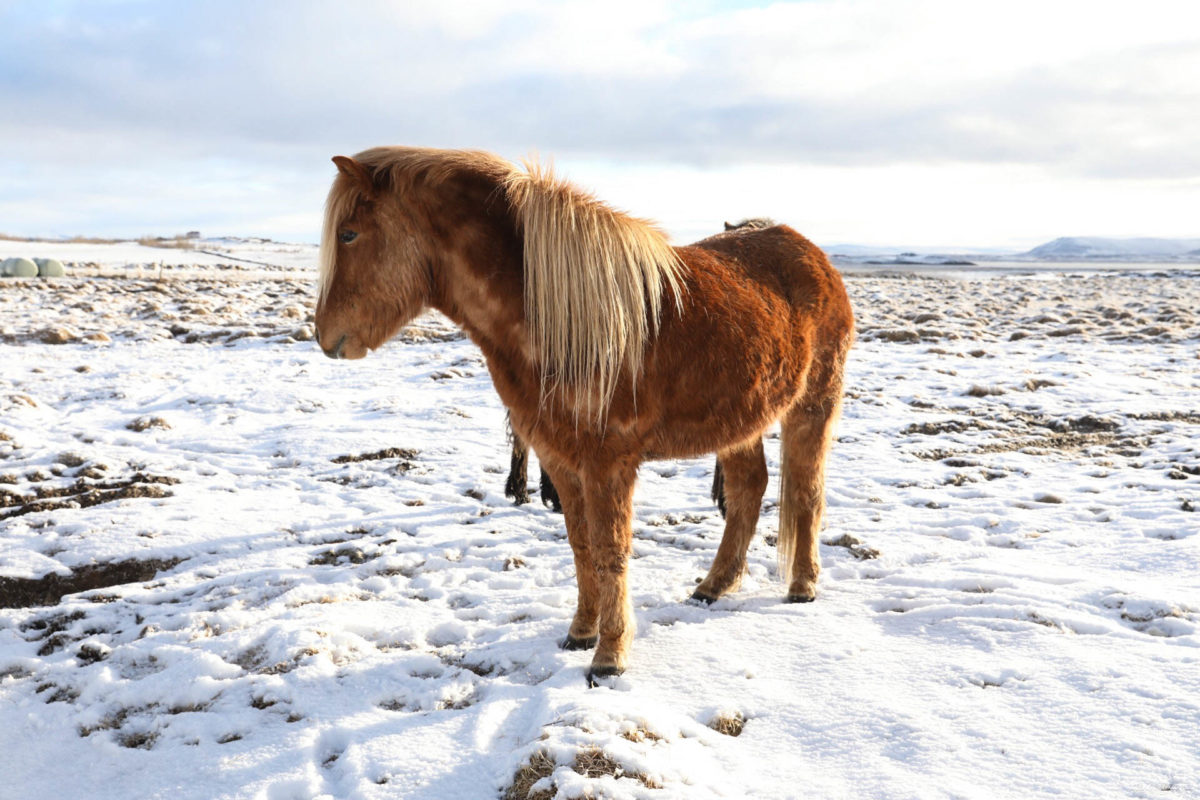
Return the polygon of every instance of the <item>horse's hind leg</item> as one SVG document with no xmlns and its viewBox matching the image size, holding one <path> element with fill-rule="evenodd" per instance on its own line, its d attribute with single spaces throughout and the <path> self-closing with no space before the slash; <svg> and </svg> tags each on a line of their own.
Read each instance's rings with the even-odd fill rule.
<svg viewBox="0 0 1200 800">
<path fill-rule="evenodd" d="M 784 418 L 782 432 L 778 551 L 781 574 L 788 583 L 787 602 L 809 602 L 815 599 L 817 581 L 820 568 L 818 537 L 825 505 L 825 466 L 835 424 L 837 420 L 840 397 L 836 395 L 813 407 L 799 404 L 791 409 Z"/>
<path fill-rule="evenodd" d="M 709 603 L 727 592 L 737 588 L 745 568 L 747 550 L 754 534 L 768 477 L 762 441 L 758 439 L 751 444 L 721 452 L 718 457 L 724 478 L 725 503 L 727 509 L 725 531 L 716 556 L 707 576 L 695 590 L 691 598 Z"/>
<path fill-rule="evenodd" d="M 542 502 L 552 510 L 556 512 L 562 512 L 562 503 L 555 485 L 552 479 L 543 467 L 540 476 L 540 491 Z"/>
<path fill-rule="evenodd" d="M 506 416 L 506 427 L 512 447 L 511 452 L 510 470 L 505 484 L 505 495 L 514 501 L 516 505 L 526 504 L 530 500 L 527 483 L 528 467 L 528 446 L 516 432 L 512 430 L 510 422 Z"/>
</svg>

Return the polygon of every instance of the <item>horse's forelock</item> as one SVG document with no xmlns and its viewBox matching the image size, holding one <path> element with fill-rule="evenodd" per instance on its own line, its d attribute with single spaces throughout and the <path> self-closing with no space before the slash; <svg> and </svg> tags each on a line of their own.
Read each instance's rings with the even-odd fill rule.
<svg viewBox="0 0 1200 800">
<path fill-rule="evenodd" d="M 336 270 L 337 238 L 339 229 L 343 223 L 352 213 L 362 193 L 348 180 L 339 175 L 332 185 L 326 201 L 318 259 L 318 304 L 323 303 L 331 288 Z"/>
</svg>

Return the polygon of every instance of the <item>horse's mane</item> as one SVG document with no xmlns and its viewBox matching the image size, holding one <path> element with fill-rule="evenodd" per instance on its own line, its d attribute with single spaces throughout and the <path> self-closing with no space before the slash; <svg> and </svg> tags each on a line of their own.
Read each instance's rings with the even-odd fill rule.
<svg viewBox="0 0 1200 800">
<path fill-rule="evenodd" d="M 543 397 L 559 389 L 571 389 L 576 411 L 596 420 L 604 419 L 621 373 L 638 374 L 648 342 L 657 332 L 667 289 L 678 306 L 683 302 L 682 262 L 661 231 L 651 223 L 617 211 L 555 175 L 551 168 L 526 160 L 524 171 L 496 156 L 481 152 L 387 147 L 365 151 L 354 157 L 376 175 L 385 170 L 395 183 L 422 181 L 433 185 L 463 171 L 494 177 L 507 200 L 524 239 L 524 306 L 527 328 L 541 371 Z M 337 225 L 352 212 L 357 196 L 348 181 L 337 180 L 329 196 L 322 239 L 320 291 L 323 297 L 332 278 Z"/>
<path fill-rule="evenodd" d="M 671 290 L 678 308 L 682 300 L 682 263 L 662 232 L 649 222 L 623 214 L 554 175 L 550 168 L 527 160 L 525 172 L 514 170 L 505 181 L 507 194 L 524 234 L 524 301 L 529 333 L 542 362 L 543 393 L 563 385 L 577 391 L 576 409 L 597 420 L 605 414 L 622 371 L 638 374 L 647 343 L 657 332 L 666 290 Z"/>
</svg>

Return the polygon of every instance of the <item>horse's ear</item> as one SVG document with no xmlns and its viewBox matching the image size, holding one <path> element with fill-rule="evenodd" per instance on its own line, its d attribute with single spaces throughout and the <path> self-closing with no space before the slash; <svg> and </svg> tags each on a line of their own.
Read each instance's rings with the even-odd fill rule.
<svg viewBox="0 0 1200 800">
<path fill-rule="evenodd" d="M 341 173 L 354 182 L 363 194 L 369 198 L 375 195 L 376 190 L 373 180 L 365 167 L 353 158 L 339 155 L 331 159 Z"/>
<path fill-rule="evenodd" d="M 725 220 L 724 225 L 725 231 L 735 230 L 737 226 L 732 224 Z"/>
</svg>

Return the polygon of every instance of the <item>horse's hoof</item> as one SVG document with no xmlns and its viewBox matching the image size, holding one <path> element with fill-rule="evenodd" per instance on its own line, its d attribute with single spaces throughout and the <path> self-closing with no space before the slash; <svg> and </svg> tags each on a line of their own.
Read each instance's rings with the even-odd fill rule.
<svg viewBox="0 0 1200 800">
<path fill-rule="evenodd" d="M 701 603 L 706 606 L 710 605 L 715 602 L 717 598 L 702 593 L 698 591 L 694 591 L 689 599 Z"/>
<path fill-rule="evenodd" d="M 569 634 L 560 644 L 560 649 L 574 651 L 591 649 L 595 647 L 598 641 L 598 636 L 582 637 L 577 638 Z"/>
<path fill-rule="evenodd" d="M 793 594 L 789 593 L 785 598 L 785 603 L 808 603 L 812 602 L 816 599 L 814 594 Z"/>
<path fill-rule="evenodd" d="M 622 675 L 624 670 L 616 666 L 608 665 L 602 665 L 600 666 L 592 666 L 586 674 L 586 678 L 589 688 L 595 688 L 600 685 L 598 679 L 616 677 Z"/>
</svg>

